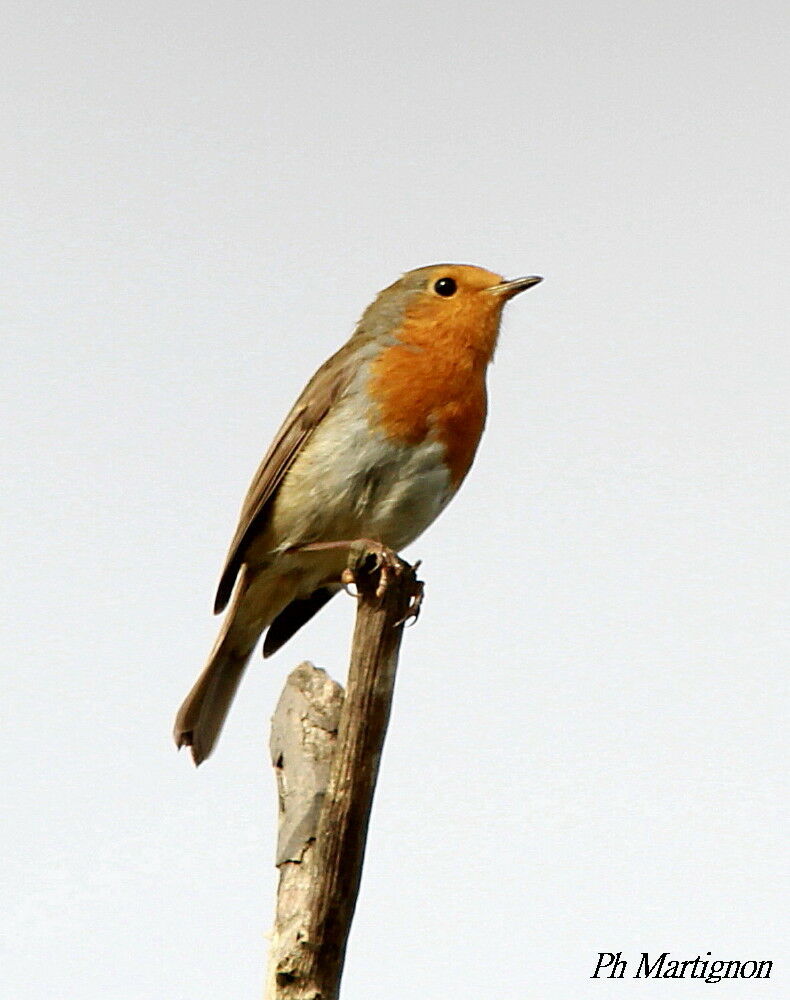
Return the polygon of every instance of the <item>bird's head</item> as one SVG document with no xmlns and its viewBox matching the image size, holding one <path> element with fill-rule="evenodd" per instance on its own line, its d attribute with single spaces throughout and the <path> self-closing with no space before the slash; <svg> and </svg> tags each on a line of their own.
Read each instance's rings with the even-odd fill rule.
<svg viewBox="0 0 790 1000">
<path fill-rule="evenodd" d="M 502 310 L 506 302 L 518 293 L 539 283 L 543 278 L 531 276 L 508 280 L 497 274 L 476 266 L 455 264 L 437 264 L 409 271 L 396 282 L 382 291 L 368 308 L 360 321 L 360 329 L 375 337 L 392 338 L 422 348 L 443 346 L 450 350 L 469 351 L 486 362 L 490 361 L 496 346 Z"/>
</svg>

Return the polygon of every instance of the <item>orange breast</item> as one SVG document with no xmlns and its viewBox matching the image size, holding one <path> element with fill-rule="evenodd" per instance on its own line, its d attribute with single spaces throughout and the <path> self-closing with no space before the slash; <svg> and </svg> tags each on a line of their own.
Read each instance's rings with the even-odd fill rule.
<svg viewBox="0 0 790 1000">
<path fill-rule="evenodd" d="M 485 424 L 487 405 L 485 374 L 488 358 L 466 349 L 455 336 L 443 336 L 440 330 L 427 331 L 420 323 L 419 336 L 402 333 L 402 342 L 389 347 L 373 362 L 368 390 L 377 405 L 376 425 L 392 437 L 404 443 L 418 444 L 432 434 L 443 444 L 453 487 L 458 487 L 470 468 Z"/>
</svg>

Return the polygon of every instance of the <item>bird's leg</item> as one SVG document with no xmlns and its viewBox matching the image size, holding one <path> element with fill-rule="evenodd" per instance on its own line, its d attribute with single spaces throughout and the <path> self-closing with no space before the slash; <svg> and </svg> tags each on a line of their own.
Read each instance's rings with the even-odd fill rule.
<svg viewBox="0 0 790 1000">
<path fill-rule="evenodd" d="M 374 561 L 370 571 L 378 570 L 380 574 L 375 596 L 380 599 L 386 591 L 390 578 L 401 573 L 404 565 L 395 552 L 379 541 L 367 538 L 309 543 L 292 547 L 287 551 L 314 552 L 329 551 L 346 548 L 349 552 L 348 563 L 341 575 L 340 581 L 345 590 L 352 583 L 357 584 L 357 574 L 371 556 Z"/>
<path fill-rule="evenodd" d="M 375 594 L 376 599 L 380 600 L 383 596 L 391 578 L 397 576 L 403 572 L 404 564 L 393 550 L 377 541 L 363 538 L 354 541 L 350 544 L 348 563 L 343 575 L 347 580 L 349 576 L 356 582 L 356 574 L 361 569 L 365 569 L 368 561 L 372 556 L 373 562 L 370 572 L 379 571 L 379 580 Z"/>
</svg>

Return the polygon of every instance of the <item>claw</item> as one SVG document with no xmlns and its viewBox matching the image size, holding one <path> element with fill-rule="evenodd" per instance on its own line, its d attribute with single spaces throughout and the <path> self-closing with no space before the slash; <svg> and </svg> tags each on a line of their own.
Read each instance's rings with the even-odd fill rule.
<svg viewBox="0 0 790 1000">
<path fill-rule="evenodd" d="M 389 582 L 389 569 L 383 558 L 377 567 L 379 570 L 379 581 L 376 589 L 375 596 L 379 600 L 384 596 Z"/>
<path fill-rule="evenodd" d="M 390 581 L 391 577 L 397 577 L 402 571 L 403 567 L 401 562 L 392 550 L 383 547 L 377 552 L 378 563 L 377 568 L 379 571 L 379 582 L 376 591 L 376 598 L 380 600 L 384 596 Z"/>
<path fill-rule="evenodd" d="M 402 618 L 395 623 L 395 626 L 415 624 L 419 618 L 421 607 L 424 597 L 424 582 L 415 579 L 415 591 L 410 604 L 406 612 Z M 420 561 L 414 564 L 414 571 L 419 567 Z"/>
</svg>

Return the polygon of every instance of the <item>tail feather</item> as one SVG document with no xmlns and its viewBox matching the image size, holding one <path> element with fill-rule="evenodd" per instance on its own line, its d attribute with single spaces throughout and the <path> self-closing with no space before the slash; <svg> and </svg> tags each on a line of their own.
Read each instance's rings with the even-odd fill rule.
<svg viewBox="0 0 790 1000">
<path fill-rule="evenodd" d="M 174 729 L 174 738 L 178 747 L 190 746 L 194 762 L 197 766 L 210 755 L 216 743 L 243 674 L 259 636 L 247 636 L 242 642 L 233 627 L 223 630 L 202 673 L 187 696 L 177 714 Z"/>
<path fill-rule="evenodd" d="M 264 572 L 250 574 L 246 565 L 242 570 L 219 634 L 205 667 L 177 713 L 173 736 L 178 747 L 189 746 L 196 766 L 210 755 L 216 743 L 247 664 L 262 632 L 295 597 L 297 578 L 278 576 Z"/>
</svg>

